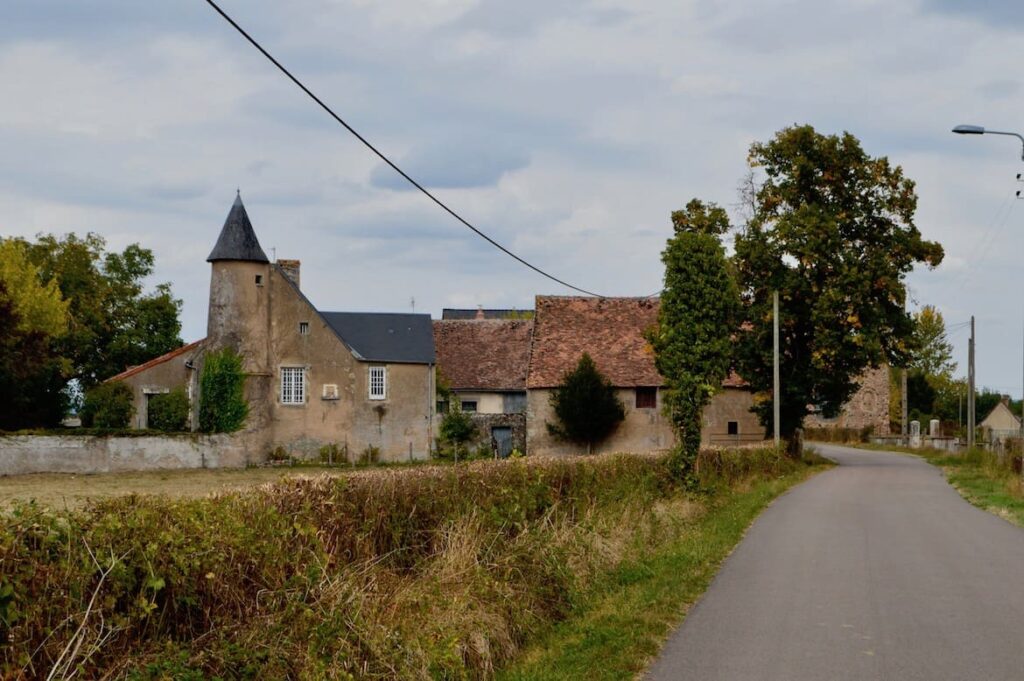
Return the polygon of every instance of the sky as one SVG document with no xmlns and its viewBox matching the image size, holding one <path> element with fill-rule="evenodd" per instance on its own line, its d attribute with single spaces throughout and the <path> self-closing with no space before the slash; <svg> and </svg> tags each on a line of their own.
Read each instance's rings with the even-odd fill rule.
<svg viewBox="0 0 1024 681">
<path fill-rule="evenodd" d="M 917 269 L 908 279 L 914 305 L 935 304 L 951 326 L 960 375 L 966 369 L 967 333 L 962 323 L 976 316 L 978 385 L 1021 395 L 1024 327 L 1024 204 L 1013 197 L 1023 168 L 1019 141 L 1011 137 L 952 135 L 950 129 L 961 122 L 1024 133 L 1024 100 L 1020 56 L 1024 32 L 1024 4 L 1016 0 L 808 0 L 743 2 L 704 0 L 220 0 L 223 8 L 361 133 L 478 227 L 526 259 L 579 287 L 606 295 L 648 296 L 661 288 L 660 252 L 672 230 L 668 215 L 694 197 L 721 204 L 741 223 L 738 194 L 749 146 L 790 125 L 807 123 L 824 133 L 852 132 L 873 156 L 886 156 L 918 184 L 917 224 L 926 238 L 943 243 L 947 259 L 937 270 Z M 154 251 L 157 265 L 150 286 L 168 280 L 183 303 L 183 337 L 187 342 L 204 336 L 209 280 L 208 256 L 238 188 L 267 255 L 302 260 L 302 289 L 321 310 L 423 311 L 439 317 L 442 307 L 532 307 L 534 294 L 572 294 L 503 255 L 407 186 L 279 73 L 201 0 L 138 2 L 134 0 L 5 0 L 0 37 L 0 236 L 96 232 L 116 250 L 136 241 Z"/>
</svg>

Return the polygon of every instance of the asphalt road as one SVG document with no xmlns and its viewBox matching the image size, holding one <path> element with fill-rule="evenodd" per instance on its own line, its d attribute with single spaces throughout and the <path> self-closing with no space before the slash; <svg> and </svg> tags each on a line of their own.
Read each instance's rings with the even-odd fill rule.
<svg viewBox="0 0 1024 681">
<path fill-rule="evenodd" d="M 648 681 L 701 680 L 809 681 L 867 679 L 911 681 L 1024 680 L 1024 531 L 993 515 L 970 506 L 945 481 L 940 471 L 918 458 L 816 444 L 819 451 L 842 465 L 811 479 L 774 502 L 753 525 L 705 594 L 671 638 L 647 677 Z"/>
</svg>

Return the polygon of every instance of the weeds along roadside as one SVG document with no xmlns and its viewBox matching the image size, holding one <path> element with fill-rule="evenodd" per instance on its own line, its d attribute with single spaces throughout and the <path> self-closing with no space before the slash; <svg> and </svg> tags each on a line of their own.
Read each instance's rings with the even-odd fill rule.
<svg viewBox="0 0 1024 681">
<path fill-rule="evenodd" d="M 702 494 L 684 493 L 668 473 L 664 457 L 628 455 L 474 463 L 460 466 L 371 471 L 353 477 L 296 479 L 203 500 L 132 496 L 99 502 L 79 511 L 54 512 L 28 504 L 17 505 L 0 526 L 0 662 L 4 676 L 60 677 L 74 670 L 87 679 L 107 674 L 137 679 L 229 677 L 236 678 L 488 678 L 541 629 L 570 615 L 601 576 L 685 531 L 688 523 L 706 513 L 714 494 L 756 478 L 775 478 L 803 466 L 769 449 L 704 453 L 701 457 Z"/>
</svg>

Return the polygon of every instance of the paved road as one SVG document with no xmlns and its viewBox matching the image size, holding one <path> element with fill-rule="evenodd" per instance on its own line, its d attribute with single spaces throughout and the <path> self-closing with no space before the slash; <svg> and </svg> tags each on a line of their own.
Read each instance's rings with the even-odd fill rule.
<svg viewBox="0 0 1024 681">
<path fill-rule="evenodd" d="M 809 681 L 860 679 L 908 681 L 1024 680 L 1024 531 L 963 501 L 935 468 L 917 458 L 816 444 L 820 452 L 842 464 L 791 491 L 767 509 L 727 561 L 707 593 L 672 636 L 648 676 L 648 681 L 714 680 Z"/>
</svg>

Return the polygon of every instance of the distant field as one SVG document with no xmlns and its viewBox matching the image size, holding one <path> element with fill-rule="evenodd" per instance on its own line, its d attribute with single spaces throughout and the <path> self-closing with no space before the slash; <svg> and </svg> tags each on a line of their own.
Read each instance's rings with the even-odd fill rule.
<svg viewBox="0 0 1024 681">
<path fill-rule="evenodd" d="M 34 500 L 39 504 L 59 509 L 80 507 L 89 499 L 97 499 L 133 494 L 154 494 L 178 497 L 199 497 L 222 491 L 250 487 L 295 476 L 351 474 L 349 469 L 305 466 L 293 468 L 286 467 L 235 469 L 203 469 L 94 474 L 35 474 L 16 476 L 0 476 L 0 508 L 7 508 L 16 500 Z"/>
</svg>

